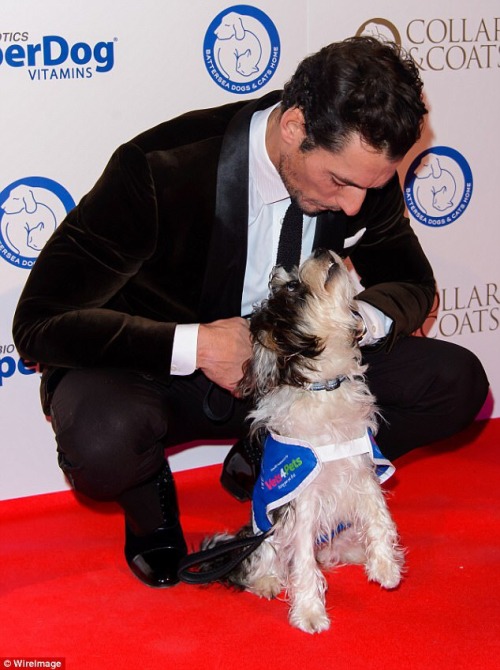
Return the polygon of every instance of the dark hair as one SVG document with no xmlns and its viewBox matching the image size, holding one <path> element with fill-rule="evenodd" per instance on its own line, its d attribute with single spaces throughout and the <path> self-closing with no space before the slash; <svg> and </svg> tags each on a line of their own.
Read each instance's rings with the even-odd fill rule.
<svg viewBox="0 0 500 670">
<path fill-rule="evenodd" d="M 359 36 L 326 46 L 316 53 L 305 58 L 284 88 L 281 111 L 294 107 L 300 108 L 305 118 L 306 137 L 302 145 L 304 151 L 317 147 L 337 151 L 343 148 L 352 133 L 358 133 L 374 149 L 384 152 L 391 160 L 401 158 L 419 138 L 426 109 L 422 97 L 423 84 L 414 61 L 395 44 L 366 36 Z"/>
</svg>

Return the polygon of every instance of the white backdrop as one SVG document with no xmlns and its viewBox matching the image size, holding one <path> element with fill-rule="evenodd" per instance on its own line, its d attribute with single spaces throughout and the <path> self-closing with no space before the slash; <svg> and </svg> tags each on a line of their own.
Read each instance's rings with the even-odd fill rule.
<svg viewBox="0 0 500 670">
<path fill-rule="evenodd" d="M 416 3 L 368 0 L 347 4 L 336 0 L 294 0 L 264 0 L 243 6 L 217 0 L 142 0 L 141 4 L 112 0 L 86 0 L 85 4 L 63 0 L 1 0 L 0 15 L 1 162 L 0 167 L 0 499 L 59 490 L 67 486 L 57 466 L 52 431 L 40 413 L 38 395 L 39 376 L 20 365 L 11 336 L 12 313 L 29 271 L 45 241 L 45 232 L 54 228 L 74 202 L 92 187 L 115 147 L 143 130 L 189 109 L 213 106 L 280 88 L 304 56 L 328 43 L 361 32 L 393 37 L 411 52 L 421 68 L 430 114 L 425 135 L 406 160 L 400 175 L 412 224 L 434 266 L 439 288 L 435 309 L 422 335 L 450 340 L 474 350 L 484 363 L 492 385 L 492 398 L 483 415 L 500 416 L 493 399 L 500 394 L 500 366 L 498 356 L 500 312 L 499 217 L 495 194 L 499 175 L 498 112 L 500 104 L 500 8 L 495 0 L 480 0 L 472 5 L 464 0 L 421 1 Z M 234 62 L 224 61 L 225 31 L 213 32 L 231 12 L 241 15 L 246 39 L 255 38 Z M 228 448 L 204 445 L 172 456 L 174 470 L 220 461 Z"/>
</svg>

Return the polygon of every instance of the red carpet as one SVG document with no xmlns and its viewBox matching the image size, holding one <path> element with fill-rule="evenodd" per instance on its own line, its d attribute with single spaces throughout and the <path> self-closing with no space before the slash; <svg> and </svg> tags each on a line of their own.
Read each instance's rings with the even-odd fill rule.
<svg viewBox="0 0 500 670">
<path fill-rule="evenodd" d="M 312 637 L 289 627 L 285 602 L 269 602 L 219 586 L 199 587 L 181 585 L 169 590 L 150 590 L 130 575 L 122 557 L 122 517 L 114 506 L 86 506 L 67 492 L 1 502 L 1 567 L 0 658 L 64 659 L 67 670 L 120 668 L 225 669 L 273 668 L 283 670 L 295 667 L 317 669 L 486 669 L 500 667 L 499 620 L 500 586 L 500 492 L 500 419 L 476 424 L 459 438 L 402 458 L 390 485 L 390 505 L 407 551 L 408 574 L 399 589 L 389 593 L 366 581 L 361 567 L 342 567 L 329 577 L 328 605 L 333 619 L 331 630 Z M 219 466 L 178 473 L 177 479 L 188 543 L 196 546 L 203 535 L 227 528 L 236 528 L 247 519 L 248 507 L 232 500 L 218 485 Z"/>
</svg>

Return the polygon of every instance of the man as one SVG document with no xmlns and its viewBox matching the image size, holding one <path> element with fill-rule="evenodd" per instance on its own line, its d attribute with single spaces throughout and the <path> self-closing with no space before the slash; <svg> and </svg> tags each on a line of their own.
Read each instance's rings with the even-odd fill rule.
<svg viewBox="0 0 500 670">
<path fill-rule="evenodd" d="M 409 337 L 424 321 L 434 298 L 435 285 L 431 268 L 403 213 L 404 205 L 396 171 L 404 155 L 419 137 L 425 109 L 421 96 L 422 84 L 414 64 L 394 46 L 363 36 L 333 44 L 304 60 L 284 90 L 256 100 L 188 113 L 148 131 L 118 149 L 95 186 L 61 224 L 40 254 L 23 292 L 14 319 L 14 338 L 22 356 L 43 363 L 42 394 L 45 411 L 50 413 L 58 447 L 59 462 L 75 489 L 97 500 L 117 500 L 126 514 L 125 557 L 134 574 L 152 587 L 175 584 L 178 564 L 186 552 L 173 479 L 164 455 L 164 447 L 192 440 L 239 438 L 224 464 L 222 482 L 240 500 L 248 496 L 259 469 L 260 447 L 245 440 L 249 403 L 232 395 L 251 348 L 246 317 L 254 304 L 266 296 L 269 273 L 275 263 L 280 227 L 291 196 L 303 211 L 302 258 L 318 247 L 330 247 L 351 260 L 364 285 L 357 302 L 367 330 L 361 341 L 370 383 L 383 415 L 377 442 L 390 459 L 421 445 L 452 434 L 471 422 L 486 397 L 488 383 L 480 363 L 468 350 L 437 340 Z"/>
</svg>

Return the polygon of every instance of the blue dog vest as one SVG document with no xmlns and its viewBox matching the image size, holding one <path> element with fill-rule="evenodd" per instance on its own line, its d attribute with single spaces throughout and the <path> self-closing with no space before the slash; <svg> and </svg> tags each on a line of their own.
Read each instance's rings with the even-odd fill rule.
<svg viewBox="0 0 500 670">
<path fill-rule="evenodd" d="M 252 505 L 254 533 L 267 532 L 272 527 L 271 512 L 292 500 L 317 477 L 322 468 L 322 463 L 361 454 L 369 454 L 373 461 L 376 473 L 382 483 L 395 472 L 394 466 L 383 456 L 370 431 L 366 431 L 362 437 L 351 441 L 318 447 L 314 447 L 305 441 L 296 440 L 271 433 L 266 437 L 260 475 L 254 487 Z"/>
</svg>

